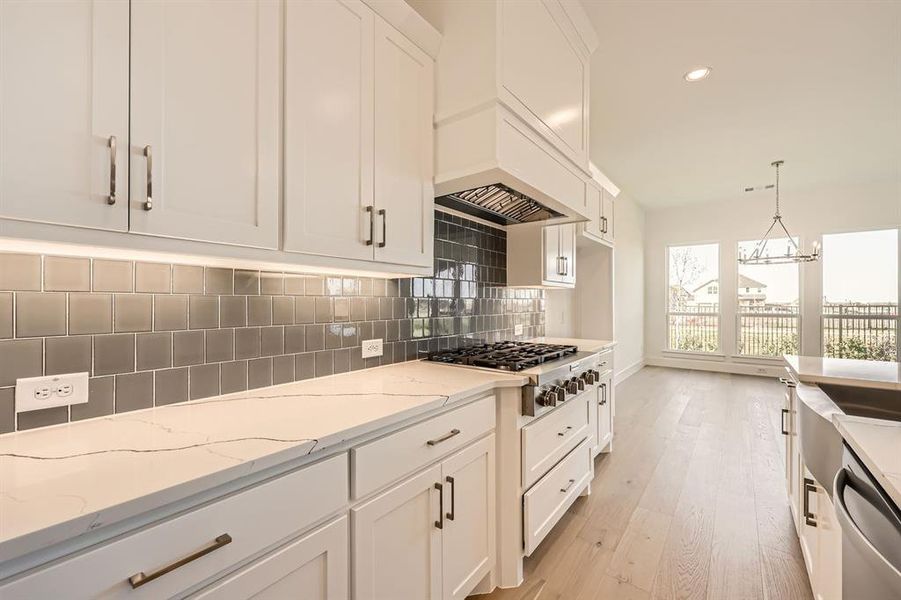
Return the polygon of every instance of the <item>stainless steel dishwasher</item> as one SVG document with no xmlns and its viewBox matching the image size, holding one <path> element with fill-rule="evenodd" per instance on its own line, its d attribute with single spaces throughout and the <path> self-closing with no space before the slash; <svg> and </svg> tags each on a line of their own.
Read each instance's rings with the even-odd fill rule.
<svg viewBox="0 0 901 600">
<path fill-rule="evenodd" d="M 901 597 L 901 513 L 849 447 L 844 445 L 842 467 L 837 473 L 834 481 L 833 498 L 839 523 L 842 529 L 842 585 L 843 597 L 847 599 L 896 600 Z"/>
</svg>

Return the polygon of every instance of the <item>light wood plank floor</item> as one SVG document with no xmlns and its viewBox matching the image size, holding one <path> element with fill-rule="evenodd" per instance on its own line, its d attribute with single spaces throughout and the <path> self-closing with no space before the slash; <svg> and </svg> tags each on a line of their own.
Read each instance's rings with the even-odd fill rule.
<svg viewBox="0 0 901 600">
<path fill-rule="evenodd" d="M 783 478 L 783 444 L 779 426 L 783 387 L 774 379 L 652 367 L 646 367 L 617 387 L 614 453 L 598 456 L 591 496 L 580 498 L 525 564 L 525 582 L 519 587 L 476 597 L 482 600 L 772 599 L 801 600 L 812 598 L 800 548 L 792 526 Z"/>
</svg>

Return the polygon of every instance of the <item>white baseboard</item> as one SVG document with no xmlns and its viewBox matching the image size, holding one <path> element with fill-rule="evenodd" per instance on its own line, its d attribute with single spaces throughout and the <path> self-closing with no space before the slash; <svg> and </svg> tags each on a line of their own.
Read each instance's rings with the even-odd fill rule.
<svg viewBox="0 0 901 600">
<path fill-rule="evenodd" d="M 647 357 L 644 361 L 646 365 L 697 370 L 768 377 L 778 377 L 784 375 L 784 368 L 778 365 L 768 364 L 760 364 L 741 362 L 713 361 L 705 359 L 699 359 L 662 356 L 664 357 Z"/>
<path fill-rule="evenodd" d="M 640 359 L 632 364 L 614 373 L 614 385 L 621 383 L 636 373 L 644 367 L 646 363 L 644 359 Z"/>
</svg>

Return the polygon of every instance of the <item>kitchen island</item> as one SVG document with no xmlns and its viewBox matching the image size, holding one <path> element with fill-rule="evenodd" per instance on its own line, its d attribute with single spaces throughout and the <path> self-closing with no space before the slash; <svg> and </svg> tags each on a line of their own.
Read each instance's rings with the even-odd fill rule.
<svg viewBox="0 0 901 600">
<path fill-rule="evenodd" d="M 812 588 L 816 597 L 840 599 L 861 591 L 860 582 L 873 579 L 863 564 L 884 564 L 884 551 L 869 542 L 856 543 L 850 540 L 868 540 L 874 533 L 862 530 L 848 511 L 844 498 L 846 481 L 852 477 L 859 489 L 867 487 L 873 490 L 868 501 L 878 514 L 886 515 L 886 526 L 876 525 L 877 529 L 890 532 L 891 514 L 898 515 L 901 502 L 901 383 L 898 363 L 786 355 L 786 401 L 782 410 L 781 429 L 785 442 L 785 474 L 790 507 Z M 863 522 L 863 527 L 873 527 L 873 522 Z M 865 560 L 857 553 L 864 547 Z"/>
</svg>

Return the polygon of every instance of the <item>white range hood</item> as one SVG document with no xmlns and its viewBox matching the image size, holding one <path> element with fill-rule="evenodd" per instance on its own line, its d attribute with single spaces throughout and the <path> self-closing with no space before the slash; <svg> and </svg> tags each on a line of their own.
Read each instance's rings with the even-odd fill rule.
<svg viewBox="0 0 901 600">
<path fill-rule="evenodd" d="M 414 6 L 444 34 L 436 66 L 435 190 L 438 204 L 460 209 L 466 205 L 466 197 L 502 197 L 505 192 L 510 192 L 504 206 L 513 207 L 514 216 L 470 206 L 466 211 L 505 224 L 543 220 L 562 223 L 586 220 L 586 192 L 591 178 L 588 155 L 589 58 L 598 40 L 578 0 L 504 0 L 460 3 L 453 0 L 413 0 Z M 530 217 L 520 221 L 516 214 L 528 212 Z"/>
</svg>

